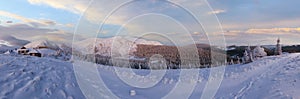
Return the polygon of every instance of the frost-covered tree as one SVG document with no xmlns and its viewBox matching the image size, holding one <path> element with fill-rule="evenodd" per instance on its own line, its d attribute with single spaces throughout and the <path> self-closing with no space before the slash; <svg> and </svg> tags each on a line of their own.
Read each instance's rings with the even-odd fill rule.
<svg viewBox="0 0 300 99">
<path fill-rule="evenodd" d="M 249 62 L 253 62 L 254 58 L 253 60 L 253 56 L 254 56 L 252 51 L 249 45 L 247 48 L 247 49 L 249 60 Z"/>
<path fill-rule="evenodd" d="M 250 58 L 247 50 L 245 50 L 244 53 L 243 59 L 243 63 L 249 63 L 250 62 Z"/>
<path fill-rule="evenodd" d="M 264 49 L 263 47 L 262 49 L 262 47 L 258 45 L 254 50 L 253 48 L 253 54 L 254 58 L 258 58 L 262 57 L 267 56 L 267 54 Z"/>
<path fill-rule="evenodd" d="M 242 57 L 243 63 L 248 63 L 253 62 L 253 53 L 249 45 L 245 50 L 243 58 Z"/>
</svg>

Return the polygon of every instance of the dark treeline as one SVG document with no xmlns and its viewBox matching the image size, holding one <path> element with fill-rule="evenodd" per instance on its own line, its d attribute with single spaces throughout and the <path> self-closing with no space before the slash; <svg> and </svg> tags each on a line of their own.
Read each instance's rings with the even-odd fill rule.
<svg viewBox="0 0 300 99">
<path fill-rule="evenodd" d="M 282 48 L 283 52 L 296 53 L 300 52 L 300 45 L 293 45 L 291 46 L 283 46 Z"/>
</svg>

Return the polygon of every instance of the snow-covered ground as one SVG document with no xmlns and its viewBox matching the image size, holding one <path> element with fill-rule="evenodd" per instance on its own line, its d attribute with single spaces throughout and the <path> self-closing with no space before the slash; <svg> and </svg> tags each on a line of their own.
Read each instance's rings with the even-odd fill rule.
<svg viewBox="0 0 300 99">
<path fill-rule="evenodd" d="M 71 64 L 67 62 L 49 58 L 40 58 L 28 56 L 18 56 L 0 55 L 0 99 L 12 99 L 10 98 L 17 99 L 37 99 L 46 98 L 50 99 L 77 98 L 84 98 L 84 97 L 79 88 L 76 82 L 75 78 Z"/>
<path fill-rule="evenodd" d="M 49 98 L 53 99 L 70 98 L 82 99 L 84 96 L 80 89 L 76 79 L 80 79 L 80 81 L 94 82 L 96 79 L 87 79 L 90 77 L 78 76 L 72 69 L 80 69 L 90 74 L 94 73 L 89 71 L 92 67 L 85 66 L 81 66 L 74 68 L 71 62 L 62 61 L 45 57 L 41 58 L 26 56 L 20 56 L 0 55 L 0 98 L 16 98 L 21 99 L 28 98 L 32 99 L 37 98 Z M 218 99 L 229 99 L 234 98 L 238 99 L 277 98 L 291 98 L 300 99 L 300 54 L 286 54 L 281 56 L 269 56 L 255 61 L 255 62 L 243 65 L 233 65 L 227 66 L 224 74 L 224 78 L 215 96 Z M 101 76 L 97 75 L 91 75 L 94 77 L 101 77 L 106 86 L 114 95 L 125 99 L 130 98 L 140 99 L 149 98 L 161 98 L 168 94 L 179 82 L 182 83 L 189 84 L 196 83 L 193 92 L 188 98 L 197 99 L 201 97 L 204 88 L 208 79 L 210 69 L 199 69 L 199 77 L 195 77 L 189 74 L 180 74 L 180 70 L 167 70 L 165 74 L 160 81 L 159 74 L 164 73 L 163 70 L 155 70 L 156 73 L 149 78 L 145 77 L 151 71 L 147 70 L 132 70 L 138 75 L 133 75 L 129 73 L 130 69 L 115 67 L 122 71 L 115 72 L 115 68 L 109 66 L 96 65 Z M 159 81 L 157 84 L 149 88 L 135 87 L 122 81 L 122 77 L 133 79 L 139 79 L 140 83 L 148 84 Z M 189 88 L 182 87 L 177 94 L 184 94 L 189 93 Z M 99 85 L 87 84 L 79 86 L 87 86 L 98 89 L 103 88 Z M 90 90 L 90 92 L 97 91 L 95 90 Z M 182 78 L 178 78 L 179 74 Z"/>
</svg>

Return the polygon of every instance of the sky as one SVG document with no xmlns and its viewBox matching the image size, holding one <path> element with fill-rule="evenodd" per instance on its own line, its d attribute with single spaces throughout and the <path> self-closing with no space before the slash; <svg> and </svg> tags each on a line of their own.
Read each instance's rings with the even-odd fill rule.
<svg viewBox="0 0 300 99">
<path fill-rule="evenodd" d="M 45 39 L 63 42 L 71 42 L 75 37 L 75 41 L 93 37 L 104 38 L 116 36 L 139 37 L 146 39 L 159 41 L 165 44 L 173 44 L 179 41 L 184 44 L 195 43 L 211 43 L 231 45 L 255 45 L 276 44 L 277 38 L 280 38 L 283 44 L 289 45 L 300 44 L 300 15 L 298 6 L 300 2 L 299 0 L 207 0 L 209 1 L 201 0 L 132 0 L 134 1 L 126 0 L 7 0 L 0 3 L 0 35 L 11 35 L 18 38 L 32 41 L 41 39 Z"/>
</svg>

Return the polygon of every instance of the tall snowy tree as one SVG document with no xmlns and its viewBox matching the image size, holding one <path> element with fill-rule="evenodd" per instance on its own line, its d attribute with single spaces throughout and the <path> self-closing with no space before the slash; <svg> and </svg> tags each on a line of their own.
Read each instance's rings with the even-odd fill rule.
<svg viewBox="0 0 300 99">
<path fill-rule="evenodd" d="M 249 57 L 249 61 L 252 62 L 253 62 L 253 56 L 254 56 L 252 51 L 250 47 L 250 44 L 247 48 L 248 55 Z"/>
<path fill-rule="evenodd" d="M 245 49 L 243 59 L 243 63 L 247 63 L 251 62 L 250 59 L 247 49 L 246 51 Z"/>
<path fill-rule="evenodd" d="M 253 53 L 249 45 L 245 50 L 244 55 L 242 61 L 243 59 L 243 63 L 248 63 L 253 62 Z"/>
<path fill-rule="evenodd" d="M 275 55 L 281 55 L 282 53 L 282 48 L 280 42 L 280 38 L 278 38 L 277 41 L 277 43 L 275 51 Z"/>
</svg>

